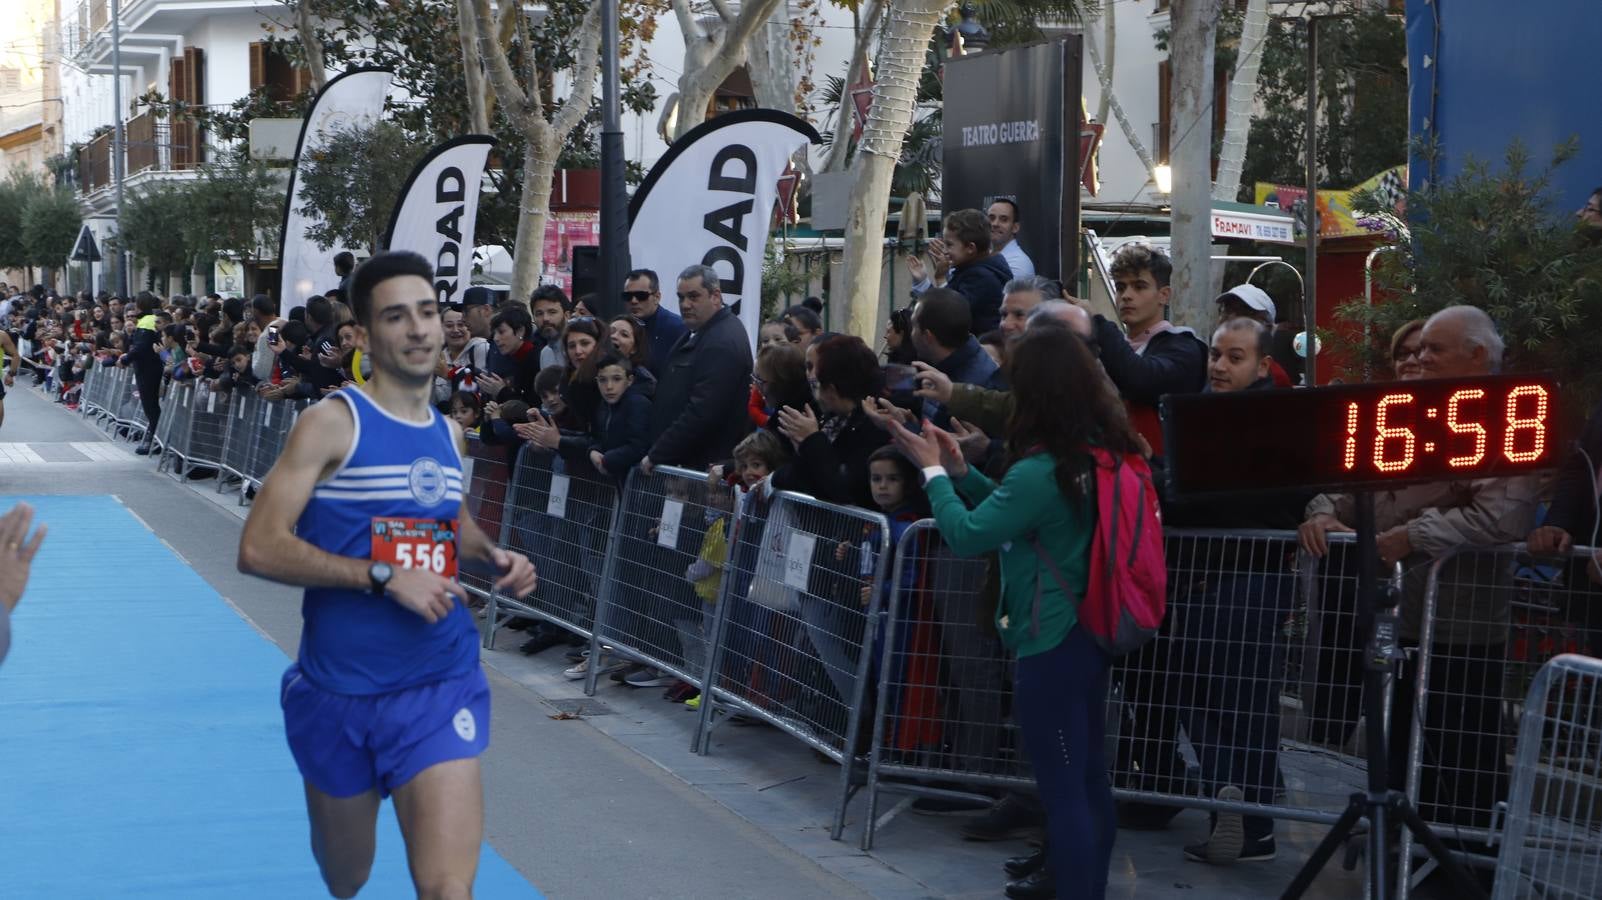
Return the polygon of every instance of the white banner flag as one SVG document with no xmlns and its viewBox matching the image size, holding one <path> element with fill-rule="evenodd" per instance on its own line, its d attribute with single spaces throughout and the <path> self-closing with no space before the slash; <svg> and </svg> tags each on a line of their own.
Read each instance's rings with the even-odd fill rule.
<svg viewBox="0 0 1602 900">
<path fill-rule="evenodd" d="M 470 135 L 449 140 L 434 148 L 414 169 L 393 211 L 385 246 L 390 250 L 419 252 L 435 268 L 435 293 L 441 305 L 458 302 L 470 282 L 482 174 L 494 139 L 488 136 Z"/>
<path fill-rule="evenodd" d="M 333 266 L 333 258 L 342 248 L 321 249 L 309 238 L 307 217 L 300 211 L 304 203 L 301 172 L 315 151 L 322 147 L 331 133 L 339 130 L 372 125 L 382 113 L 384 100 L 389 90 L 392 72 L 381 69 L 356 69 L 329 80 L 315 99 L 304 121 L 291 174 L 280 251 L 280 312 L 287 316 L 290 310 L 304 306 L 308 297 L 339 285 Z"/>
<path fill-rule="evenodd" d="M 756 349 L 761 321 L 760 289 L 763 261 L 780 179 L 794 153 L 808 143 L 822 142 L 814 127 L 792 115 L 767 108 L 729 112 L 703 123 L 675 142 L 654 166 L 631 200 L 629 242 L 632 267 L 654 269 L 661 278 L 664 296 L 672 297 L 676 276 L 690 265 L 707 264 L 718 272 L 725 304 L 732 308 L 739 302 L 739 315 Z"/>
</svg>

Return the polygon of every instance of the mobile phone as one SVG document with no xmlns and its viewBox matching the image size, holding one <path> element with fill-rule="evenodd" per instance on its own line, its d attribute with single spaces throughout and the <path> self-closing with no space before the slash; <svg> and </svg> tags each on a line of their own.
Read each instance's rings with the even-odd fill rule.
<svg viewBox="0 0 1602 900">
<path fill-rule="evenodd" d="M 913 366 L 904 364 L 886 364 L 884 368 L 888 390 L 894 393 L 899 393 L 915 391 L 917 387 L 917 371 Z"/>
<path fill-rule="evenodd" d="M 270 325 L 267 330 L 267 342 L 271 345 L 276 345 L 280 342 L 279 329 L 277 325 Z"/>
</svg>

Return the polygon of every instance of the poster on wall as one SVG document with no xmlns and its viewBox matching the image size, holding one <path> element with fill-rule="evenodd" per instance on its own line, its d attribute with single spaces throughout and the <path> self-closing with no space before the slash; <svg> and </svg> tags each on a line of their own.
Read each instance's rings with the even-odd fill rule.
<svg viewBox="0 0 1602 900">
<path fill-rule="evenodd" d="M 1384 229 L 1384 224 L 1363 219 L 1354 209 L 1356 195 L 1365 191 L 1375 193 L 1398 218 L 1405 218 L 1407 169 L 1405 164 L 1383 172 L 1352 188 L 1343 190 L 1319 190 L 1316 195 L 1320 239 L 1367 236 Z M 1295 232 L 1299 241 L 1304 233 L 1306 186 L 1279 185 L 1258 181 L 1255 185 L 1255 201 L 1258 205 L 1281 209 L 1294 214 Z"/>
<path fill-rule="evenodd" d="M 1010 199 L 1017 203 L 1021 228 L 1017 241 L 1042 276 L 1067 278 L 1078 268 L 1082 139 L 1080 134 L 1082 38 L 1073 34 L 1029 46 L 948 59 L 943 80 L 943 210 L 986 209 L 997 199 Z"/>
<path fill-rule="evenodd" d="M 542 283 L 557 284 L 571 296 L 573 291 L 574 247 L 598 245 L 600 236 L 600 217 L 598 211 L 553 211 L 546 219 L 542 250 Z"/>
</svg>

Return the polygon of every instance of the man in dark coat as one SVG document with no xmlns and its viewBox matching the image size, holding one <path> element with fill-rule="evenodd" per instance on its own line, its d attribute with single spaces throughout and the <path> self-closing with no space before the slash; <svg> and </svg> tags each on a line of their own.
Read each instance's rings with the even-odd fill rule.
<svg viewBox="0 0 1602 900">
<path fill-rule="evenodd" d="M 719 277 L 711 267 L 696 264 L 683 271 L 676 284 L 682 318 L 688 330 L 674 345 L 660 373 L 651 415 L 652 448 L 640 467 L 648 474 L 655 465 L 672 465 L 699 469 L 732 456 L 733 447 L 749 430 L 749 421 L 744 412 L 749 396 L 752 355 L 750 341 L 743 324 L 723 306 Z"/>
</svg>

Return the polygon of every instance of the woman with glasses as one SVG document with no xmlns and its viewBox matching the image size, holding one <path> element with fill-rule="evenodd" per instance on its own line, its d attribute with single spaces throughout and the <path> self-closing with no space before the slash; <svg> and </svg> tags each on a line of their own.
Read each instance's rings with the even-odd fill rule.
<svg viewBox="0 0 1602 900">
<path fill-rule="evenodd" d="M 1423 377 L 1419 356 L 1423 329 L 1425 322 L 1422 318 L 1405 323 L 1394 333 L 1391 343 L 1391 358 L 1396 380 L 1416 380 Z"/>
</svg>

